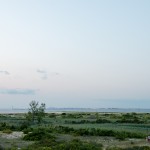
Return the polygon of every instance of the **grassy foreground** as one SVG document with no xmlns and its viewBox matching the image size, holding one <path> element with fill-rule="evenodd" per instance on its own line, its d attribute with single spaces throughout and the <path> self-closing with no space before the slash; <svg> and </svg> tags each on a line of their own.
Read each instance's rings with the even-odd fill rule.
<svg viewBox="0 0 150 150">
<path fill-rule="evenodd" d="M 42 150 L 150 150 L 150 143 L 144 139 L 150 134 L 150 114 L 146 113 L 98 113 L 79 113 L 67 112 L 65 113 L 47 113 L 45 117 L 41 123 L 35 122 L 30 122 L 26 119 L 25 114 L 0 114 L 0 149 L 8 149 L 12 150 L 19 149 L 28 150 L 32 150 L 37 149 Z"/>
</svg>

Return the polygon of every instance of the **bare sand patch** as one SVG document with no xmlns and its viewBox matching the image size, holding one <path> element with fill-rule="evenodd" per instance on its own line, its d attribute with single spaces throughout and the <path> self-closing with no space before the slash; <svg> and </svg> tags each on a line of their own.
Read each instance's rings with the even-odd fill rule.
<svg viewBox="0 0 150 150">
<path fill-rule="evenodd" d="M 10 139 L 16 139 L 21 138 L 25 135 L 24 134 L 23 132 L 19 132 L 15 131 L 16 132 L 13 132 L 9 134 L 1 132 L 0 131 L 0 136 L 1 138 Z"/>
</svg>

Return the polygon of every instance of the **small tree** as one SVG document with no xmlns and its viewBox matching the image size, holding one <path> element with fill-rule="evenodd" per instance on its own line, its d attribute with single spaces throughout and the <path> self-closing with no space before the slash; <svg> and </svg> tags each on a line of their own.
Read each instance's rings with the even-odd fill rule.
<svg viewBox="0 0 150 150">
<path fill-rule="evenodd" d="M 45 112 L 46 106 L 43 102 L 39 107 L 39 103 L 35 101 L 31 101 L 29 105 L 30 107 L 27 115 L 26 116 L 26 117 L 28 121 L 32 121 L 34 123 L 36 119 L 38 122 L 39 123 L 41 123 L 42 120 L 45 115 Z"/>
<path fill-rule="evenodd" d="M 40 107 L 38 109 L 37 113 L 37 117 L 38 123 L 41 123 L 42 120 L 45 115 L 45 109 L 46 107 L 44 103 L 42 103 Z"/>
</svg>

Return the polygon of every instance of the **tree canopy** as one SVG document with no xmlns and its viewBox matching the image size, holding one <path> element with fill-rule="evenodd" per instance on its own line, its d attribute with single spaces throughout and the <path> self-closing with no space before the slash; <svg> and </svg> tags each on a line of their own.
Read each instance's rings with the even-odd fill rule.
<svg viewBox="0 0 150 150">
<path fill-rule="evenodd" d="M 41 103 L 40 107 L 38 102 L 33 100 L 34 101 L 31 101 L 29 105 L 30 107 L 28 113 L 26 117 L 28 120 L 33 122 L 33 124 L 36 120 L 38 123 L 41 123 L 42 120 L 45 115 L 45 111 L 46 107 L 45 103 Z"/>
</svg>

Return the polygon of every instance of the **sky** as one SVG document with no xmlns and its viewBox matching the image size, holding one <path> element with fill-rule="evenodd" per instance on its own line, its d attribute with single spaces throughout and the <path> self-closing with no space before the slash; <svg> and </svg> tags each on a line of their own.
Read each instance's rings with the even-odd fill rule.
<svg viewBox="0 0 150 150">
<path fill-rule="evenodd" d="M 150 0 L 58 0 L 0 0 L 0 108 L 27 108 L 32 100 L 45 103 L 47 107 L 60 107 L 113 108 L 129 108 L 150 108 L 150 27 Z"/>
</svg>

